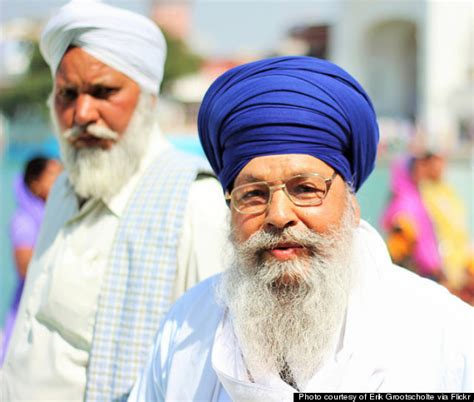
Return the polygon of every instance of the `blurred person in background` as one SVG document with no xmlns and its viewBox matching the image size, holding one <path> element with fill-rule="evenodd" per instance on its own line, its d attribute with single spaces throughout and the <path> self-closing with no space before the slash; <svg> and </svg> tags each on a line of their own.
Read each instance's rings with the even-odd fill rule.
<svg viewBox="0 0 474 402">
<path fill-rule="evenodd" d="M 53 185 L 62 168 L 61 164 L 57 161 L 43 156 L 36 156 L 26 163 L 23 175 L 15 180 L 14 189 L 17 207 L 10 222 L 10 236 L 18 278 L 18 282 L 11 305 L 5 323 L 3 345 L 0 356 L 0 367 L 5 355 L 17 313 L 18 307 L 22 292 L 29 262 L 30 262 L 43 218 L 46 200 Z"/>
<path fill-rule="evenodd" d="M 420 190 L 423 202 L 433 222 L 438 242 L 438 246 L 442 260 L 443 270 L 446 276 L 446 285 L 455 293 L 460 294 L 463 288 L 470 280 L 470 273 L 469 266 L 473 264 L 473 257 L 470 250 L 469 237 L 467 226 L 468 219 L 465 206 L 462 199 L 456 190 L 444 177 L 446 162 L 444 157 L 440 154 L 428 152 L 420 158 L 425 167 L 426 172 L 425 177 L 420 183 Z"/>
<path fill-rule="evenodd" d="M 442 266 L 442 261 L 439 251 L 437 238 L 434 225 L 422 198 L 419 187 L 421 182 L 427 178 L 427 166 L 423 158 L 413 156 L 401 158 L 394 161 L 391 168 L 391 176 L 390 187 L 391 193 L 389 201 L 381 219 L 381 225 L 387 234 L 387 246 L 394 263 L 409 269 L 425 277 L 438 281 L 442 281 L 444 277 Z"/>
<path fill-rule="evenodd" d="M 7 401 L 26 400 L 122 400 L 127 396 L 142 365 L 162 317 L 172 302 L 186 289 L 202 279 L 222 270 L 221 249 L 226 238 L 224 222 L 227 211 L 221 189 L 205 160 L 175 150 L 160 132 L 157 120 L 158 93 L 163 74 L 166 46 L 162 33 L 154 22 L 143 16 L 96 1 L 72 1 L 64 6 L 47 24 L 41 37 L 40 48 L 54 78 L 54 86 L 50 101 L 51 116 L 57 132 L 65 173 L 59 177 L 49 197 L 42 228 L 29 269 L 15 327 L 1 374 L 1 393 Z"/>
</svg>

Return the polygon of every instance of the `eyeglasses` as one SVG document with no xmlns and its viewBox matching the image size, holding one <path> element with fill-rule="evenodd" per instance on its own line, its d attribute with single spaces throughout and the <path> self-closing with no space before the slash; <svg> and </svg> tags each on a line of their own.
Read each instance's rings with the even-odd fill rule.
<svg viewBox="0 0 474 402">
<path fill-rule="evenodd" d="M 226 201 L 231 204 L 236 211 L 242 214 L 258 214 L 263 213 L 271 202 L 274 191 L 282 189 L 288 198 L 297 206 L 316 206 L 321 205 L 329 190 L 337 174 L 335 171 L 330 178 L 326 178 L 317 173 L 302 174 L 286 179 L 282 184 L 270 185 L 270 183 L 283 180 L 276 180 L 269 182 L 264 181 L 245 184 L 234 188 L 230 194 L 226 193 Z"/>
</svg>

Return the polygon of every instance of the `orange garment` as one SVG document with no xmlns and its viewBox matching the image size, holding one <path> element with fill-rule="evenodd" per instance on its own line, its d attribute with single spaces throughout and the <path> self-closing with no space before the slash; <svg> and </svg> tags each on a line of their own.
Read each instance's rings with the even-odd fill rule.
<svg viewBox="0 0 474 402">
<path fill-rule="evenodd" d="M 410 265 L 409 260 L 413 252 L 417 236 L 414 224 L 408 215 L 402 214 L 395 219 L 392 227 L 387 235 L 387 243 L 388 249 L 394 263 L 404 266 Z"/>
</svg>

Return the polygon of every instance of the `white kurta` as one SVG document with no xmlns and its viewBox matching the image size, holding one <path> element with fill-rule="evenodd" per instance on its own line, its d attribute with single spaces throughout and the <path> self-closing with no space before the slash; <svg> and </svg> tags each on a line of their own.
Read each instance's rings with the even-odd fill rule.
<svg viewBox="0 0 474 402">
<path fill-rule="evenodd" d="M 89 359 L 99 295 L 113 241 L 128 200 L 141 177 L 147 168 L 161 152 L 165 152 L 171 145 L 157 132 L 138 171 L 119 194 L 108 200 L 88 200 L 79 211 L 76 197 L 65 176 L 60 176 L 48 201 L 42 231 L 29 270 L 13 336 L 1 375 L 3 383 L 0 388 L 5 400 L 64 400 L 83 401 L 86 383 L 86 370 Z M 178 264 L 173 299 L 178 298 L 185 290 L 199 281 L 220 271 L 223 266 L 221 251 L 226 241 L 227 210 L 219 183 L 212 178 L 195 181 L 190 190 L 177 252 Z"/>
<path fill-rule="evenodd" d="M 421 278 L 402 268 L 392 265 L 383 241 L 371 226 L 363 221 L 357 230 L 351 269 L 356 273 L 349 301 L 340 347 L 324 366 L 316 372 L 301 392 L 435 392 L 474 391 L 474 309 L 452 295 L 444 288 L 429 280 Z M 224 310 L 216 304 L 213 289 L 219 275 L 198 285 L 183 296 L 175 305 L 165 319 L 158 334 L 154 350 L 128 401 L 273 401 L 292 400 L 294 389 L 280 379 L 277 373 L 272 373 L 255 384 L 249 379 L 239 348 Z"/>
</svg>

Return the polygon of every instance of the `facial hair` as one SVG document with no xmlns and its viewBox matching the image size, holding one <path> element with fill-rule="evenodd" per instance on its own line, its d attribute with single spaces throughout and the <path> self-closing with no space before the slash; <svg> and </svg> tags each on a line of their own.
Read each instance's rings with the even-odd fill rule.
<svg viewBox="0 0 474 402">
<path fill-rule="evenodd" d="M 223 276 L 217 288 L 218 298 L 227 308 L 247 368 L 254 379 L 272 372 L 279 373 L 287 366 L 291 370 L 294 380 L 300 387 L 306 384 L 335 348 L 346 309 L 351 280 L 350 261 L 355 214 L 351 205 L 347 201 L 345 211 L 338 227 L 331 228 L 328 233 L 318 234 L 309 229 L 303 230 L 291 228 L 276 232 L 258 232 L 242 244 L 235 240 L 235 236 L 231 236 L 235 251 L 232 266 Z M 282 242 L 295 242 L 304 246 L 309 252 L 308 256 L 285 261 L 262 258 L 263 250 L 267 250 Z M 283 275 L 293 279 L 281 281 Z"/>
<path fill-rule="evenodd" d="M 146 152 L 156 119 L 153 96 L 142 92 L 127 128 L 121 136 L 116 132 L 106 127 L 93 124 L 87 126 L 87 132 L 91 135 L 100 138 L 116 140 L 110 149 L 103 149 L 99 147 L 87 147 L 79 149 L 76 148 L 67 140 L 75 135 L 82 129 L 75 126 L 70 129 L 61 132 L 54 109 L 50 106 L 51 119 L 55 127 L 60 147 L 61 158 L 68 173 L 69 180 L 76 194 L 83 199 L 93 198 L 100 199 L 106 199 L 118 193 L 138 169 Z"/>
</svg>

